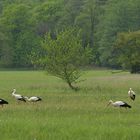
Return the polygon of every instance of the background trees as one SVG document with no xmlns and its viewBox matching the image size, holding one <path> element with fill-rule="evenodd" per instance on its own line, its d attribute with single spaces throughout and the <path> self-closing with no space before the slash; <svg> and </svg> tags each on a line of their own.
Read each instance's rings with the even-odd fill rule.
<svg viewBox="0 0 140 140">
<path fill-rule="evenodd" d="M 126 0 L 123 1 L 119 0 L 109 0 L 106 4 L 104 8 L 104 16 L 103 14 L 100 18 L 100 21 L 98 25 L 97 37 L 99 41 L 97 42 L 98 44 L 98 50 L 100 54 L 100 60 L 102 65 L 113 67 L 118 67 L 118 66 L 115 59 L 114 61 L 113 53 L 112 53 L 115 40 L 116 42 L 117 35 L 118 33 L 130 31 L 135 31 L 139 29 L 140 28 L 139 19 L 140 14 L 139 13 L 140 8 L 139 6 L 140 2 L 137 0 L 133 0 L 135 1 L 133 4 L 131 0 L 126 1 Z"/>
<path fill-rule="evenodd" d="M 131 32 L 123 33 L 119 34 L 116 42 L 116 51 L 118 51 L 118 57 L 117 55 L 119 63 L 121 64 L 124 69 L 128 69 L 132 72 L 130 73 L 140 73 L 140 31 L 135 31 L 137 32 Z"/>
<path fill-rule="evenodd" d="M 55 39 L 60 32 L 69 27 L 73 28 L 77 28 L 81 32 L 80 37 L 82 47 L 85 48 L 88 44 L 92 49 L 92 59 L 90 59 L 90 64 L 94 65 L 111 67 L 112 68 L 121 68 L 123 64 L 117 63 L 119 62 L 118 57 L 115 56 L 119 53 L 113 48 L 118 38 L 118 34 L 131 31 L 132 32 L 138 31 L 140 27 L 140 1 L 138 0 L 86 0 L 34 0 L 1 0 L 0 5 L 0 42 L 1 40 L 0 49 L 0 67 L 36 67 L 34 61 L 35 60 L 39 62 L 39 57 L 43 54 L 41 46 L 41 43 L 47 33 L 51 34 L 51 38 Z M 128 48 L 124 48 L 128 50 L 131 48 L 127 47 Z"/>
<path fill-rule="evenodd" d="M 33 40 L 32 43 L 29 41 L 27 40 L 31 40 L 31 37 L 33 36 L 29 36 L 29 35 L 31 31 L 31 27 L 29 21 L 31 15 L 30 15 L 29 11 L 29 7 L 23 4 L 12 4 L 10 5 L 9 5 L 5 8 L 1 17 L 1 25 L 3 29 L 4 27 L 4 31 L 7 36 L 7 37 L 9 40 L 8 46 L 9 46 L 11 51 L 9 55 L 11 55 L 12 63 L 12 65 L 18 67 L 23 66 L 21 67 L 28 66 L 29 66 L 28 64 L 29 62 L 28 61 L 27 54 L 30 53 L 31 48 L 32 50 Z"/>
</svg>

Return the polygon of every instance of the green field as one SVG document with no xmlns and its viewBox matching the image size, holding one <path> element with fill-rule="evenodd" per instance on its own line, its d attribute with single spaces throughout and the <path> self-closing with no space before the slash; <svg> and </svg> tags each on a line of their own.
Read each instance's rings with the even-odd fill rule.
<svg viewBox="0 0 140 140">
<path fill-rule="evenodd" d="M 0 108 L 0 139 L 3 140 L 140 140 L 140 100 L 139 96 L 140 90 L 140 75 L 132 75 L 127 72 L 123 72 L 117 73 L 110 70 L 97 70 L 95 71 L 91 70 L 85 72 L 81 78 L 86 80 L 78 84 L 80 90 L 76 92 L 72 91 L 61 79 L 48 75 L 41 71 L 0 71 L 0 97 L 8 101 L 9 101 L 9 105 L 6 105 L 2 108 Z M 11 95 L 12 89 L 17 88 L 17 93 L 27 96 L 38 96 L 42 97 L 43 101 L 35 104 L 31 103 L 20 103 L 19 105 Z M 113 106 L 105 107 L 110 99 L 114 101 L 118 100 L 122 100 L 127 102 L 133 107 L 130 109 L 122 109 L 111 107 Z M 136 92 L 136 99 L 133 103 L 128 97 L 127 92 L 130 87 Z"/>
</svg>

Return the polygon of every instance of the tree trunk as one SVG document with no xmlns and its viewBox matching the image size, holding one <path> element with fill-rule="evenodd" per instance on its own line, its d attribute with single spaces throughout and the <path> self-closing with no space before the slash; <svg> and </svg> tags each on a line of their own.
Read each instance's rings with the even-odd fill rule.
<svg viewBox="0 0 140 140">
<path fill-rule="evenodd" d="M 69 79 L 70 77 L 67 72 L 67 68 L 66 66 L 64 70 L 65 76 L 65 80 L 71 89 L 75 90 L 75 92 L 78 88 L 73 86 L 71 80 Z"/>
<path fill-rule="evenodd" d="M 71 89 L 77 91 L 79 89 L 76 87 L 74 87 L 70 81 L 67 81 L 68 84 Z"/>
</svg>

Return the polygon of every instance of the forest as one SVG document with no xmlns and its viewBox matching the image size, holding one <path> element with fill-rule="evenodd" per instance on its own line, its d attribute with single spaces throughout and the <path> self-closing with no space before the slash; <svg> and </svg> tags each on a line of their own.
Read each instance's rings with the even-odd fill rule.
<svg viewBox="0 0 140 140">
<path fill-rule="evenodd" d="M 88 65 L 94 66 L 107 67 L 111 68 L 128 70 L 132 73 L 140 73 L 140 0 L 72 0 L 1 0 L 0 3 L 0 68 L 40 68 L 41 57 L 47 54 L 42 46 L 43 42 L 46 41 L 46 35 L 50 34 L 51 39 L 54 40 L 59 36 L 62 31 L 69 29 L 75 29 L 79 34 L 81 42 L 81 46 L 86 50 L 87 47 L 92 49 L 90 59 Z"/>
</svg>

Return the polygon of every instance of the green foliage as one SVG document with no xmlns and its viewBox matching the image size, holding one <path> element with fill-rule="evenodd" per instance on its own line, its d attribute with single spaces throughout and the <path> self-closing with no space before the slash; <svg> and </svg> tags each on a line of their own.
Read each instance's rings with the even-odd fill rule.
<svg viewBox="0 0 140 140">
<path fill-rule="evenodd" d="M 9 53 L 11 62 L 11 65 L 17 67 L 29 67 L 31 66 L 31 62 L 30 62 L 28 57 L 30 54 L 33 48 L 35 48 L 39 47 L 40 41 L 39 37 L 34 33 L 34 30 L 32 25 L 31 27 L 30 17 L 31 15 L 29 6 L 28 6 L 24 4 L 10 4 L 12 5 L 8 5 L 4 10 L 2 15 L 0 25 L 5 29 L 4 32 L 6 35 L 9 41 L 7 44 L 7 46 L 9 49 L 9 51 L 7 50 Z M 5 52 L 5 56 L 6 58 L 6 54 Z M 3 52 L 4 54 L 4 51 Z"/>
<path fill-rule="evenodd" d="M 88 44 L 89 44 L 89 46 L 93 49 L 91 63 L 94 64 L 98 64 L 99 62 L 98 54 L 97 49 L 98 48 L 97 45 L 97 39 L 96 34 L 97 30 L 96 29 L 99 21 L 98 17 L 99 19 L 99 13 L 100 15 L 102 13 L 101 6 L 104 4 L 100 1 L 96 0 L 85 0 L 82 10 L 81 10 L 79 15 L 76 17 L 75 21 L 75 25 L 77 25 L 82 31 L 82 36 L 81 34 L 82 41 L 82 45 L 85 46 Z"/>
<path fill-rule="evenodd" d="M 77 30 L 70 28 L 71 29 L 66 29 L 66 30 L 61 32 L 58 34 L 56 39 L 52 39 L 50 34 L 47 35 L 45 40 L 43 44 L 44 48 L 45 49 L 47 54 L 43 60 L 43 62 L 42 62 L 46 67 L 47 70 L 54 75 L 61 78 L 68 83 L 69 86 L 74 89 L 74 88 L 72 85 L 73 82 L 76 82 L 81 75 L 79 68 L 85 64 L 88 63 L 91 51 L 90 50 L 87 46 L 87 48 L 83 48 L 81 42 L 80 37 Z"/>
<path fill-rule="evenodd" d="M 96 8 L 97 8 L 96 0 L 92 1 L 90 0 L 86 0 L 82 10 L 81 9 L 80 15 L 76 17 L 75 24 L 76 24 L 81 28 L 83 32 L 83 36 L 88 39 L 86 39 L 87 42 L 90 46 L 91 47 L 95 46 L 94 45 L 94 40 L 95 24 L 97 16 L 96 14 L 97 10 Z"/>
<path fill-rule="evenodd" d="M 41 41 L 44 40 L 45 33 L 49 33 L 54 40 L 60 32 L 69 27 L 79 28 L 81 32 L 79 38 L 81 41 L 81 45 L 86 48 L 87 44 L 92 50 L 92 59 L 90 60 L 90 64 L 97 65 L 106 66 L 116 68 L 120 68 L 119 60 L 113 56 L 117 55 L 113 47 L 119 33 L 123 32 L 134 31 L 138 31 L 140 26 L 140 1 L 138 0 L 87 0 L 23 0 L 0 0 L 0 34 L 6 38 L 5 42 L 1 37 L 2 42 L 0 50 L 1 50 L 0 66 L 19 67 L 31 67 L 35 66 L 35 62 L 40 63 L 40 55 L 44 56 L 41 46 Z M 58 33 L 56 35 L 56 29 Z"/>
<path fill-rule="evenodd" d="M 99 45 L 99 49 L 98 49 L 101 55 L 100 56 L 101 63 L 104 65 L 108 65 L 113 66 L 115 62 L 115 61 L 112 60 L 112 51 L 114 43 L 117 37 L 117 34 L 121 32 L 134 31 L 139 29 L 140 25 L 139 19 L 140 15 L 140 9 L 139 4 L 140 6 L 140 1 L 136 0 L 134 0 L 134 2 L 131 1 L 133 0 L 123 0 L 125 1 L 119 0 L 109 0 L 105 6 L 105 10 L 104 15 L 103 14 L 100 18 L 100 22 L 98 26 L 98 31 L 97 35 L 99 42 L 97 42 Z"/>
<path fill-rule="evenodd" d="M 130 70 L 132 74 L 133 73 L 139 73 L 140 71 L 140 60 L 139 62 L 140 58 L 140 31 L 135 31 L 137 32 L 133 32 L 123 33 L 119 34 L 116 42 L 116 49 L 119 53 L 118 57 L 120 58 L 118 59 L 121 65 L 125 68 Z"/>
<path fill-rule="evenodd" d="M 17 65 L 19 66 L 25 61 L 21 61 L 21 54 L 25 54 L 23 53 L 25 52 L 17 51 L 23 47 L 18 45 L 21 37 L 24 33 L 24 32 L 28 30 L 28 22 L 27 22 L 29 18 L 28 9 L 28 7 L 22 4 L 20 5 L 13 5 L 13 4 L 4 9 L 2 17 L 1 22 L 2 27 L 5 28 L 5 31 L 4 31 L 8 37 L 10 41 L 9 40 L 9 44 L 8 44 L 13 52 L 11 52 L 12 57 L 13 65 Z"/>
<path fill-rule="evenodd" d="M 10 40 L 9 39 L 4 31 L 4 29 L 2 25 L 0 25 L 0 67 L 10 67 L 12 64 L 12 52 L 13 52 L 12 48 L 10 48 L 8 44 Z"/>
<path fill-rule="evenodd" d="M 45 2 L 38 6 L 36 6 L 32 12 L 33 14 L 33 16 L 31 20 L 32 24 L 35 25 L 35 28 L 38 35 L 43 36 L 44 36 L 45 33 L 46 35 L 46 32 L 51 32 L 53 34 L 57 25 L 57 23 L 59 19 L 61 16 L 62 7 L 62 3 L 61 0 L 57 2 L 52 0 L 50 1 Z"/>
<path fill-rule="evenodd" d="M 74 25 L 76 17 L 77 17 L 82 10 L 82 9 L 84 5 L 84 1 L 86 0 L 75 0 L 77 1 L 73 0 L 70 0 L 66 2 L 65 5 L 64 12 L 66 13 L 63 13 L 62 21 L 66 26 L 70 25 Z"/>
</svg>

